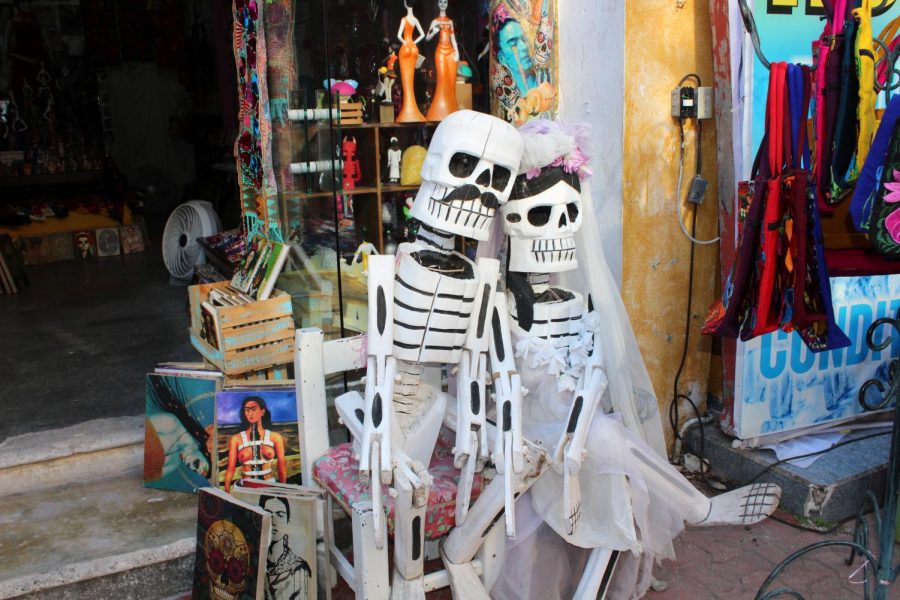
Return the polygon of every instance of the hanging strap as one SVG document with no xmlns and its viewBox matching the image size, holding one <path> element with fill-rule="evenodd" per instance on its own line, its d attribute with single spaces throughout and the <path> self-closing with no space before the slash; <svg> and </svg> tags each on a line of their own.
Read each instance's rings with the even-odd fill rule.
<svg viewBox="0 0 900 600">
<path fill-rule="evenodd" d="M 788 79 L 791 129 L 792 149 L 792 159 L 788 165 L 792 170 L 798 167 L 797 163 L 800 157 L 799 135 L 798 126 L 803 98 L 802 86 L 803 82 L 801 70 L 799 65 L 789 64 L 787 68 L 788 70 Z"/>
<path fill-rule="evenodd" d="M 814 161 L 812 170 L 814 181 L 818 182 L 824 166 L 824 159 L 826 140 L 826 104 L 825 87 L 828 58 L 831 50 L 831 39 L 832 27 L 830 19 L 826 24 L 818 41 L 813 44 L 817 51 L 814 94 L 815 102 L 814 120 L 815 138 L 815 148 Z M 819 206 L 830 212 L 830 208 L 824 204 L 821 194 L 817 194 Z"/>
<path fill-rule="evenodd" d="M 809 111 L 812 99 L 812 72 L 810 67 L 806 65 L 801 65 L 801 71 L 804 97 L 800 133 L 802 139 L 800 146 L 802 153 L 802 158 L 801 167 L 808 171 L 811 167 L 810 147 L 808 133 L 808 127 Z"/>
<path fill-rule="evenodd" d="M 867 156 L 875 130 L 875 114 L 876 94 L 874 89 L 875 71 L 875 57 L 872 34 L 871 19 L 871 0 L 862 0 L 859 7 L 852 12 L 859 23 L 855 47 L 857 74 L 859 82 L 858 99 L 858 113 L 859 129 L 857 138 L 856 159 L 856 171 L 861 170 Z"/>
<path fill-rule="evenodd" d="M 786 63 L 780 62 L 771 64 L 771 77 L 769 101 L 772 118 L 769 128 L 772 138 L 769 147 L 769 178 L 776 178 L 782 172 L 785 162 L 785 133 L 784 129 L 786 72 Z"/>
<path fill-rule="evenodd" d="M 890 51 L 893 51 L 895 47 L 900 41 L 900 37 L 898 37 L 898 30 L 900 30 L 900 15 L 891 20 L 879 33 L 878 38 L 887 45 Z M 876 77 L 878 82 L 882 87 L 886 83 L 889 65 L 883 60 L 885 56 L 885 50 L 880 45 L 876 45 L 874 49 L 874 59 L 877 66 L 877 70 Z"/>
</svg>

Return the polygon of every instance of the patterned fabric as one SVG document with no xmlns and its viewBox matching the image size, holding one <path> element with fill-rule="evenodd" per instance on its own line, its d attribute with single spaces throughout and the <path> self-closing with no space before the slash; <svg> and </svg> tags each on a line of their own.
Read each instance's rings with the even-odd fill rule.
<svg viewBox="0 0 900 600">
<path fill-rule="evenodd" d="M 235 149 L 242 201 L 242 210 L 245 221 L 262 221 L 263 232 L 273 239 L 281 239 L 276 189 L 271 156 L 271 117 L 269 108 L 267 82 L 267 58 L 264 29 L 263 10 L 264 3 L 260 0 L 233 0 L 233 12 L 234 18 L 233 41 L 238 78 L 239 112 L 239 131 Z"/>
<path fill-rule="evenodd" d="M 425 519 L 425 537 L 430 541 L 448 534 L 455 524 L 455 500 L 460 471 L 453 467 L 452 438 L 448 432 L 442 431 L 434 451 L 429 469 L 434 481 L 429 493 L 428 508 Z M 360 483 L 357 462 L 352 456 L 352 443 L 345 443 L 332 448 L 313 465 L 313 478 L 334 497 L 347 513 L 356 502 L 371 500 L 371 485 Z M 384 504 L 388 509 L 388 531 L 393 534 L 394 524 L 394 512 L 393 499 L 385 492 Z M 476 474 L 472 488 L 472 503 L 479 496 L 483 488 L 482 474 Z"/>
</svg>

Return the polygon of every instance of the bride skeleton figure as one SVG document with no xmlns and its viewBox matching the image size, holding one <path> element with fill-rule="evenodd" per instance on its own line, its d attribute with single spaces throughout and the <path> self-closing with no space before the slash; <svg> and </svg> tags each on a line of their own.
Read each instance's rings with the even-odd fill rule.
<svg viewBox="0 0 900 600">
<path fill-rule="evenodd" d="M 648 589 L 653 559 L 671 557 L 671 541 L 685 525 L 751 524 L 762 520 L 776 509 L 781 490 L 772 484 L 755 484 L 709 500 L 668 463 L 655 396 L 614 281 L 605 262 L 589 195 L 582 201 L 581 178 L 589 174 L 584 153 L 586 124 L 534 121 L 519 129 L 525 141 L 524 158 L 509 201 L 500 208 L 504 232 L 509 236 L 507 285 L 516 362 L 525 395 L 522 408 L 523 436 L 550 451 L 553 469 L 546 471 L 519 502 L 517 538 L 508 542 L 509 554 L 501 576 L 491 593 L 494 598 L 639 597 Z"/>
</svg>

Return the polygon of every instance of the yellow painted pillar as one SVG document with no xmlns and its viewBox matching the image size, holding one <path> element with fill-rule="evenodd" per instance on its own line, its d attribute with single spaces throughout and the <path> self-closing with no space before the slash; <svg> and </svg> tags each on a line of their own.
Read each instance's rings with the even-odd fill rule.
<svg viewBox="0 0 900 600">
<path fill-rule="evenodd" d="M 687 315 L 690 243 L 679 228 L 675 212 L 675 195 L 679 158 L 679 126 L 671 116 L 670 93 L 686 73 L 698 73 L 704 86 L 713 86 L 709 5 L 707 0 L 642 0 L 625 3 L 625 34 L 622 291 L 658 400 L 669 445 L 674 439 L 668 424 L 668 409 L 673 396 L 673 384 L 681 361 Z M 710 363 L 710 338 L 700 335 L 699 328 L 713 299 L 718 245 L 696 246 L 688 351 L 678 390 L 700 405 L 705 402 Z M 699 207 L 696 237 L 703 240 L 717 236 L 715 122 L 712 118 L 702 124 L 702 174 L 709 182 L 704 203 Z M 697 131 L 693 120 L 685 129 L 685 167 L 682 190 L 683 198 L 695 173 L 694 147 Z M 680 405 L 681 420 L 694 416 L 687 402 Z M 690 208 L 681 215 L 690 230 Z"/>
</svg>

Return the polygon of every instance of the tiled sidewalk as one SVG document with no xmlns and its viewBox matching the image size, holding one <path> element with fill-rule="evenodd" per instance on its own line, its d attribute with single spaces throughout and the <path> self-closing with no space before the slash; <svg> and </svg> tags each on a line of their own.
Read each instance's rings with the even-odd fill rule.
<svg viewBox="0 0 900 600">
<path fill-rule="evenodd" d="M 853 521 L 848 522 L 829 534 L 799 529 L 772 519 L 751 527 L 742 526 L 686 529 L 675 541 L 676 561 L 665 561 L 653 574 L 668 585 L 663 592 L 648 591 L 645 600 L 752 600 L 773 567 L 793 552 L 809 544 L 832 539 L 850 541 L 853 534 Z M 834 547 L 815 551 L 789 566 L 767 590 L 790 586 L 807 600 L 854 600 L 863 598 L 862 585 L 851 582 L 851 575 L 862 564 L 859 558 L 849 567 L 844 563 L 850 552 L 846 547 Z M 348 600 L 353 598 L 352 591 L 341 582 L 333 595 L 334 600 Z M 877 555 L 874 520 L 870 515 L 868 519 L 871 550 Z M 447 589 L 427 594 L 428 600 L 449 600 L 451 595 Z M 900 600 L 900 581 L 890 588 L 889 599 Z M 895 545 L 894 563 L 900 562 L 900 545 Z M 859 572 L 852 576 L 853 581 L 860 581 L 863 573 Z M 788 519 L 787 515 L 776 513 L 776 517 Z M 778 598 L 790 598 L 784 594 Z"/>
<path fill-rule="evenodd" d="M 667 561 L 655 570 L 655 576 L 669 585 L 664 592 L 648 591 L 647 600 L 685 600 L 704 599 L 752 600 L 773 567 L 795 551 L 809 544 L 832 539 L 852 542 L 853 520 L 828 535 L 799 529 L 772 519 L 751 527 L 692 528 L 682 533 L 675 543 L 676 561 Z M 863 599 L 862 585 L 850 581 L 861 581 L 862 571 L 853 574 L 863 562 L 858 558 L 850 567 L 845 562 L 850 550 L 845 547 L 831 547 L 814 551 L 789 566 L 767 591 L 790 586 L 807 600 Z M 874 527 L 874 519 L 869 516 L 870 550 L 877 556 L 877 534 Z M 900 600 L 900 582 L 895 582 L 887 597 Z M 900 557 L 900 545 L 894 544 L 894 564 Z"/>
</svg>

